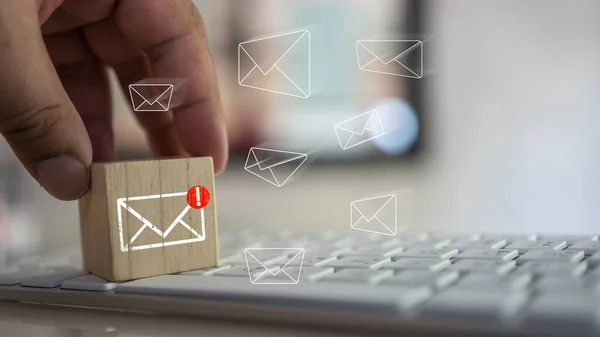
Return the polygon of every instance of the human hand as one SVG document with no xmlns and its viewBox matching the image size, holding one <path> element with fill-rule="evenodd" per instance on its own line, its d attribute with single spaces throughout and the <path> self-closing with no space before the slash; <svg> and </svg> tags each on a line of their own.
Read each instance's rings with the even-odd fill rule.
<svg viewBox="0 0 600 337">
<path fill-rule="evenodd" d="M 0 0 L 0 131 L 30 174 L 54 197 L 64 200 L 77 199 L 87 191 L 89 183 L 89 166 L 92 161 L 109 161 L 115 158 L 112 128 L 110 93 L 107 78 L 107 67 L 114 69 L 124 90 L 130 85 L 145 78 L 187 78 L 187 89 L 183 104 L 168 112 L 140 112 L 135 114 L 146 133 L 150 147 L 156 156 L 213 156 L 216 173 L 223 170 L 227 160 L 227 138 L 214 65 L 209 51 L 201 16 L 191 0 Z"/>
</svg>

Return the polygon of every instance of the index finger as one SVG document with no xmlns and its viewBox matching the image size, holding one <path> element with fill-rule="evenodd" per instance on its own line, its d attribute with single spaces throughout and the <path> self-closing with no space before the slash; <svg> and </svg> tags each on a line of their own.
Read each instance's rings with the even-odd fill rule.
<svg viewBox="0 0 600 337">
<path fill-rule="evenodd" d="M 182 104 L 174 108 L 174 126 L 180 142 L 186 151 L 193 155 L 211 155 L 214 159 L 215 171 L 219 172 L 225 167 L 227 159 L 227 140 L 226 131 L 214 65 L 209 49 L 202 17 L 191 0 L 123 0 L 118 2 L 115 12 L 115 22 L 125 37 L 146 54 L 149 60 L 152 76 L 156 78 L 187 78 L 187 90 Z"/>
</svg>

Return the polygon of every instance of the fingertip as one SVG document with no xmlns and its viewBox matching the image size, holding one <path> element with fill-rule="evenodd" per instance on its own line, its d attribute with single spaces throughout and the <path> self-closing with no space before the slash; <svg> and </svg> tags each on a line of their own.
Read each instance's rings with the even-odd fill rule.
<svg viewBox="0 0 600 337">
<path fill-rule="evenodd" d="M 228 140 L 226 128 L 224 124 L 221 124 L 221 126 L 216 128 L 215 133 L 216 143 L 212 149 L 211 155 L 213 159 L 214 170 L 216 175 L 223 173 L 226 168 L 228 161 L 229 156 L 228 149 Z"/>
<path fill-rule="evenodd" d="M 216 112 L 214 107 L 210 106 L 195 105 L 175 113 L 174 126 L 180 143 L 189 155 L 198 157 L 209 156 L 213 158 L 214 172 L 218 174 L 223 172 L 227 164 L 228 158 L 228 144 L 227 129 L 225 124 Z"/>
<path fill-rule="evenodd" d="M 41 185 L 54 197 L 61 200 L 74 200 L 83 196 L 89 190 L 89 172 L 85 165 L 75 158 L 68 156 L 61 156 L 44 160 L 35 165 Z"/>
<path fill-rule="evenodd" d="M 224 151 L 222 155 L 221 156 L 213 157 L 214 167 L 215 171 L 215 175 L 219 175 L 225 171 L 228 161 L 228 151 Z"/>
</svg>

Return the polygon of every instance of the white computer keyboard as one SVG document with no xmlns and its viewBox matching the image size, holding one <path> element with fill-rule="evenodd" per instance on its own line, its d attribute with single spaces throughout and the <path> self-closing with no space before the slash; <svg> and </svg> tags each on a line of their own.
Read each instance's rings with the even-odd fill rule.
<svg viewBox="0 0 600 337">
<path fill-rule="evenodd" d="M 331 325 L 378 321 L 371 329 L 415 326 L 424 329 L 429 327 L 457 329 L 500 332 L 507 335 L 530 334 L 565 336 L 600 335 L 600 243 L 596 235 L 584 236 L 447 235 L 422 233 L 396 236 L 321 234 L 266 234 L 243 232 L 219 235 L 221 261 L 218 267 L 121 283 L 111 283 L 81 270 L 81 258 L 77 250 L 65 251 L 55 256 L 27 260 L 0 270 L 0 300 L 146 311 L 160 313 L 226 317 L 235 311 L 235 317 L 268 321 Z M 249 259 L 245 249 L 288 247 L 260 255 L 260 263 Z M 299 248 L 304 258 L 294 260 Z"/>
</svg>

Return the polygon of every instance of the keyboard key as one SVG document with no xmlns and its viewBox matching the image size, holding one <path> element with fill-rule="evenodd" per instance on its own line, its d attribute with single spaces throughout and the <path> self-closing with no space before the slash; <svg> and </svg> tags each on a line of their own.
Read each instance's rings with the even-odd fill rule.
<svg viewBox="0 0 600 337">
<path fill-rule="evenodd" d="M 585 256 L 583 251 L 579 250 L 570 250 L 570 248 L 562 251 L 544 250 L 531 250 L 520 256 L 518 260 L 521 261 L 544 261 L 567 262 L 576 263 L 584 259 Z"/>
<path fill-rule="evenodd" d="M 349 235 L 341 236 L 331 242 L 338 245 L 367 245 L 375 243 L 381 243 L 386 242 L 390 240 L 390 236 L 383 236 L 379 234 L 369 233 L 362 233 L 365 235 Z"/>
<path fill-rule="evenodd" d="M 502 323 L 513 320 L 527 303 L 529 297 L 528 293 L 523 291 L 507 292 L 501 289 L 481 291 L 474 291 L 467 289 L 460 289 L 453 287 L 441 293 L 434 297 L 423 306 L 420 316 L 441 321 L 456 323 L 458 322 L 471 323 L 475 321 L 483 324 L 496 323 Z"/>
<path fill-rule="evenodd" d="M 586 240 L 588 241 L 579 241 L 570 246 L 569 249 L 574 250 L 582 250 L 587 255 L 592 255 L 600 251 L 600 242 L 598 241 Z"/>
<path fill-rule="evenodd" d="M 118 283 L 108 281 L 97 276 L 92 274 L 86 275 L 63 281 L 61 284 L 61 289 L 78 290 L 97 291 L 101 292 L 105 292 L 113 290 L 117 287 Z"/>
<path fill-rule="evenodd" d="M 322 246 L 318 248 L 313 248 L 305 249 L 305 258 L 308 256 L 330 256 L 332 257 L 341 256 L 351 251 L 352 247 L 351 246 L 335 247 L 326 247 Z"/>
<path fill-rule="evenodd" d="M 463 250 L 472 249 L 501 249 L 505 247 L 509 242 L 505 239 L 485 239 L 481 240 L 463 240 L 455 242 L 450 245 L 451 247 L 456 248 Z"/>
<path fill-rule="evenodd" d="M 232 261 L 237 261 L 234 263 L 238 264 L 239 262 L 240 261 L 244 259 L 244 254 L 237 249 L 235 251 L 233 250 L 225 250 L 227 251 L 220 250 L 219 253 L 219 257 L 218 264 L 224 265 L 234 262 Z"/>
<path fill-rule="evenodd" d="M 266 266 L 275 265 L 280 263 L 284 261 L 289 261 L 289 257 L 284 253 L 279 252 L 273 253 L 265 253 L 261 252 L 260 257 L 260 262 L 253 258 L 242 255 L 235 259 L 228 260 L 226 264 L 235 265 L 240 264 L 261 265 L 261 263 Z"/>
<path fill-rule="evenodd" d="M 516 261 L 514 260 L 506 262 L 502 261 L 495 260 L 481 259 L 461 259 L 454 263 L 451 267 L 452 270 L 457 270 L 465 272 L 492 273 L 503 275 L 508 273 L 516 268 Z"/>
<path fill-rule="evenodd" d="M 333 256 L 329 256 L 325 255 L 326 256 L 304 256 L 304 259 L 295 259 L 291 261 L 290 261 L 289 265 L 292 266 L 300 266 L 298 265 L 307 266 L 320 266 L 336 260 L 337 260 L 337 258 Z"/>
<path fill-rule="evenodd" d="M 230 268 L 233 266 L 225 264 L 227 265 L 216 266 L 218 267 L 216 267 L 206 268 L 179 273 L 182 275 L 190 275 L 209 276 L 213 275 L 216 273 Z"/>
<path fill-rule="evenodd" d="M 405 270 L 394 276 L 383 280 L 380 285 L 396 286 L 400 285 L 401 286 L 413 285 L 415 286 L 424 284 L 436 287 L 439 289 L 445 288 L 459 279 L 459 271 L 450 271 L 439 273 L 423 270 Z"/>
<path fill-rule="evenodd" d="M 505 240 L 510 244 L 521 241 L 526 240 L 536 241 L 539 237 L 535 234 L 527 235 L 522 235 L 502 234 L 482 234 L 480 239 L 496 239 Z"/>
<path fill-rule="evenodd" d="M 301 279 L 313 281 L 318 279 L 323 276 L 326 275 L 334 273 L 334 269 L 333 268 L 325 267 L 305 267 L 303 266 L 301 270 Z M 293 267 L 291 268 L 295 268 L 297 267 Z M 286 270 L 288 269 L 287 267 Z"/>
<path fill-rule="evenodd" d="M 458 254 L 458 249 L 432 249 L 412 248 L 414 249 L 409 249 L 403 252 L 396 254 L 397 257 L 403 257 L 424 258 L 431 258 L 450 259 Z"/>
<path fill-rule="evenodd" d="M 302 307 L 323 310 L 354 312 L 368 315 L 373 313 L 394 315 L 408 312 L 416 306 L 429 298 L 432 293 L 430 287 L 383 287 L 337 283 L 304 283 L 276 286 L 254 285 L 242 279 L 230 277 L 208 277 L 199 282 L 197 276 L 183 275 L 166 275 L 136 280 L 120 284 L 116 291 L 120 293 L 141 294 L 155 296 L 173 296 L 187 298 L 199 298 L 251 304 L 255 306 L 258 302 L 262 305 L 280 307 L 293 307 L 298 303 L 302 303 Z"/>
<path fill-rule="evenodd" d="M 524 241 L 519 241 L 511 244 L 506 247 L 506 249 L 516 249 L 520 251 L 535 250 L 554 250 L 559 251 L 565 249 L 567 246 L 567 242 L 563 240 L 564 241 L 533 241 L 528 240 Z"/>
<path fill-rule="evenodd" d="M 585 261 L 581 263 L 577 264 L 561 261 L 563 262 L 535 261 L 528 261 L 518 267 L 518 271 L 529 272 L 536 274 L 541 274 L 545 275 L 550 274 L 558 275 L 579 277 L 585 272 L 587 268 L 587 264 Z"/>
<path fill-rule="evenodd" d="M 212 276 L 217 276 L 240 277 L 244 277 L 248 278 L 249 274 L 253 274 L 267 270 L 261 266 L 252 265 L 249 271 L 246 265 L 237 265 L 230 268 L 226 268 L 222 270 L 215 272 Z M 185 275 L 188 276 L 193 276 L 191 275 Z"/>
<path fill-rule="evenodd" d="M 356 249 L 350 250 L 352 251 L 346 253 L 346 255 L 353 255 L 370 256 L 368 255 L 378 256 L 391 257 L 405 250 L 401 247 L 396 246 L 392 247 L 370 246 L 368 247 L 361 247 Z M 340 254 L 343 255 L 345 254 Z"/>
<path fill-rule="evenodd" d="M 321 266 L 333 267 L 337 269 L 342 268 L 364 268 L 377 269 L 381 268 L 385 264 L 391 263 L 391 259 L 389 257 L 361 256 L 347 256 L 340 259 L 328 262 L 320 265 Z"/>
<path fill-rule="evenodd" d="M 51 288 L 55 288 L 60 286 L 62 282 L 71 279 L 88 274 L 88 272 L 81 270 L 73 270 L 69 271 L 54 271 L 38 275 L 28 278 L 24 278 L 21 282 L 21 286 L 26 287 Z"/>
<path fill-rule="evenodd" d="M 403 247 L 403 245 L 398 237 L 391 238 L 387 237 L 382 237 L 384 240 L 377 242 L 376 245 L 383 248 L 394 248 Z"/>
<path fill-rule="evenodd" d="M 566 241 L 568 245 L 571 245 L 579 241 L 598 241 L 598 236 L 596 235 L 561 235 L 557 236 L 553 235 L 543 235 L 538 239 L 540 240 L 557 241 Z"/>
<path fill-rule="evenodd" d="M 441 259 L 437 258 L 401 258 L 391 263 L 385 265 L 381 268 L 386 269 L 416 269 L 434 271 L 440 271 L 449 267 L 451 264 L 450 260 Z"/>
<path fill-rule="evenodd" d="M 459 254 L 455 259 L 489 259 L 503 261 L 509 261 L 515 259 L 518 255 L 518 251 L 513 249 L 503 249 L 493 250 L 477 249 L 472 250 L 467 250 Z"/>
<path fill-rule="evenodd" d="M 290 266 L 285 268 L 285 273 L 274 269 L 275 274 L 270 273 L 266 272 L 257 277 L 254 282 L 256 283 L 265 278 L 268 278 L 268 281 L 277 280 L 290 280 L 290 274 L 294 280 L 299 274 L 299 280 L 307 280 L 312 281 L 329 274 L 333 274 L 334 270 L 333 268 L 319 267 L 310 267 Z"/>
<path fill-rule="evenodd" d="M 15 271 L 1 275 L 0 276 L 0 286 L 8 286 L 19 285 L 23 280 L 28 279 L 32 277 L 45 274 L 53 271 L 49 269 L 42 269 L 38 268 L 36 269 L 28 269 Z"/>
<path fill-rule="evenodd" d="M 529 273 L 525 273 L 502 275 L 497 275 L 489 273 L 470 273 L 459 280 L 456 286 L 457 288 L 476 289 L 506 289 L 504 290 L 513 289 L 525 289 L 533 281 L 533 275 Z"/>
<path fill-rule="evenodd" d="M 431 241 L 433 249 L 442 249 L 448 247 L 452 242 L 452 240 L 448 238 L 444 239 L 436 239 Z"/>
<path fill-rule="evenodd" d="M 527 331 L 538 331 L 543 334 L 544 332 L 549 336 L 597 336 L 597 323 L 596 319 L 598 312 L 598 300 L 590 296 L 581 293 L 578 295 L 575 293 L 543 293 L 534 298 L 527 308 L 522 314 L 518 327 Z"/>
<path fill-rule="evenodd" d="M 375 284 L 386 278 L 393 276 L 393 270 L 376 270 L 366 269 L 350 268 L 348 269 L 343 269 L 338 272 L 324 275 L 319 278 L 319 282 L 336 282 L 359 283 L 368 283 Z"/>
</svg>

